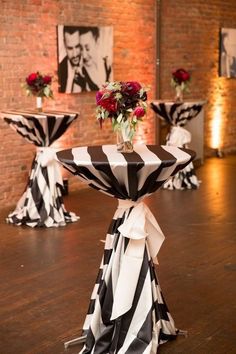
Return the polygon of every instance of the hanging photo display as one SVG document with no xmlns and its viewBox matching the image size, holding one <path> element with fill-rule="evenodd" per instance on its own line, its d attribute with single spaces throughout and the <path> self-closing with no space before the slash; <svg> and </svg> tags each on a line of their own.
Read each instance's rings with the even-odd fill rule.
<svg viewBox="0 0 236 354">
<path fill-rule="evenodd" d="M 113 75 L 112 65 L 113 59 L 113 27 L 87 27 L 77 26 L 57 25 L 57 32 L 58 64 L 58 70 L 59 92 L 64 93 L 78 93 L 88 91 L 97 91 L 108 81 L 113 81 Z"/>
<path fill-rule="evenodd" d="M 221 28 L 220 35 L 220 68 L 219 72 L 220 76 L 222 76 L 230 78 L 235 78 L 236 76 L 236 29 L 228 28 Z"/>
</svg>

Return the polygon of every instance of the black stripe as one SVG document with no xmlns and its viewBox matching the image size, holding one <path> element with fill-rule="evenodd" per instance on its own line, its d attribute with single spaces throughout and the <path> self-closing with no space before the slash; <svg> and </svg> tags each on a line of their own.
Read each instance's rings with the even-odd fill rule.
<svg viewBox="0 0 236 354">
<path fill-rule="evenodd" d="M 56 120 L 61 119 L 60 125 L 59 126 L 54 134 L 55 135 L 51 135 L 50 133 L 50 144 L 64 134 L 73 121 L 78 117 L 78 115 L 71 117 L 73 116 L 68 115 L 64 115 L 64 117 L 62 118 L 56 118 L 56 119 Z M 47 119 L 48 119 L 48 122 L 50 122 L 51 118 L 50 114 Z M 53 117 L 54 119 L 55 119 L 55 117 Z"/>
<path fill-rule="evenodd" d="M 104 249 L 104 253 L 103 264 L 105 265 L 109 263 L 111 255 L 112 255 L 112 249 Z"/>
<path fill-rule="evenodd" d="M 129 189 L 128 191 L 129 199 L 136 201 L 138 198 L 138 193 L 137 195 L 138 187 L 138 174 L 137 174 L 140 169 L 142 169 L 145 164 L 140 155 L 134 151 L 133 153 L 123 153 L 124 158 L 127 162 L 127 169 L 128 183 Z"/>
<path fill-rule="evenodd" d="M 91 158 L 92 164 L 96 170 L 100 171 L 108 180 L 109 183 L 111 187 L 110 192 L 114 191 L 113 192 L 112 194 L 117 198 L 123 199 L 127 199 L 128 195 L 125 186 L 118 182 L 117 178 L 115 176 L 112 171 L 110 166 L 109 161 L 106 155 L 103 151 L 101 146 L 97 146 L 95 147 L 88 147 L 88 149 L 87 150 Z"/>
<path fill-rule="evenodd" d="M 87 332 L 87 334 L 85 346 L 82 352 L 82 354 L 90 354 L 92 351 L 93 347 L 95 343 L 95 338 L 91 330 L 91 327 Z"/>
<path fill-rule="evenodd" d="M 95 306 L 95 299 L 91 299 L 89 305 L 89 307 L 87 312 L 88 316 L 89 314 L 93 314 Z"/>
<path fill-rule="evenodd" d="M 143 186 L 138 192 L 138 196 L 139 198 L 144 195 L 148 193 L 152 193 L 158 189 L 164 182 L 165 181 L 157 181 L 158 177 L 162 171 L 163 167 L 167 167 L 171 166 L 176 163 L 176 158 L 171 154 L 160 146 L 156 146 L 148 145 L 148 149 L 158 157 L 161 161 L 160 166 L 148 176 L 147 177 Z"/>
<path fill-rule="evenodd" d="M 159 335 L 159 342 L 162 341 L 166 341 L 164 342 L 168 341 L 175 340 L 177 336 L 177 334 L 176 335 L 163 333 L 163 332 L 161 328 Z M 177 333 L 177 331 L 175 332 Z"/>
<path fill-rule="evenodd" d="M 52 135 L 56 122 L 56 118 L 53 116 L 48 116 L 48 114 L 46 120 L 48 132 L 49 145 L 51 145 L 51 144 L 55 139 L 56 141 L 56 138 L 54 139 L 53 140 Z M 62 135 L 61 133 L 60 137 Z"/>
<path fill-rule="evenodd" d="M 156 317 L 157 321 L 161 319 L 167 321 L 169 321 L 168 312 L 169 312 L 164 300 L 163 296 L 161 293 L 162 301 L 164 302 L 163 304 L 158 302 L 158 300 L 155 301 L 154 306 Z"/>
<path fill-rule="evenodd" d="M 4 118 L 4 119 L 14 130 L 16 129 L 18 134 L 22 136 L 24 138 L 31 142 L 37 146 L 41 146 L 42 145 L 41 141 L 36 140 L 39 138 L 35 135 L 35 129 L 33 128 L 30 129 L 25 125 L 21 122 L 15 121 L 11 119 L 7 118 Z M 23 129 L 23 132 L 20 130 Z"/>
<path fill-rule="evenodd" d="M 150 343 L 152 339 L 153 322 L 152 321 L 152 310 L 150 310 L 138 333 L 137 332 L 137 336 L 133 341 L 126 352 L 128 354 L 142 354 Z"/>
<path fill-rule="evenodd" d="M 33 122 L 33 127 L 34 131 L 37 129 L 38 133 L 34 132 L 34 135 L 37 136 L 39 135 L 41 140 L 41 146 L 46 146 L 46 138 L 44 130 L 39 120 L 36 118 L 29 116 L 25 116 L 23 115 L 24 118 L 32 122 Z"/>
</svg>

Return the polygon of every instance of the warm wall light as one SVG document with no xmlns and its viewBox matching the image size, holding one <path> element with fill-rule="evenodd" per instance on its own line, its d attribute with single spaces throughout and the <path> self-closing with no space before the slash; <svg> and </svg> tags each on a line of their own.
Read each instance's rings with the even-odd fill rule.
<svg viewBox="0 0 236 354">
<path fill-rule="evenodd" d="M 212 139 L 211 146 L 214 150 L 215 148 L 216 155 L 217 157 L 222 158 L 224 155 L 222 149 L 221 151 L 222 145 L 222 107 L 220 104 L 216 106 L 214 116 L 212 122 Z"/>
<path fill-rule="evenodd" d="M 211 147 L 214 149 L 219 149 L 221 146 L 221 119 L 222 121 L 221 112 L 221 105 L 217 106 L 216 107 L 214 115 L 212 122 L 212 136 Z"/>
</svg>

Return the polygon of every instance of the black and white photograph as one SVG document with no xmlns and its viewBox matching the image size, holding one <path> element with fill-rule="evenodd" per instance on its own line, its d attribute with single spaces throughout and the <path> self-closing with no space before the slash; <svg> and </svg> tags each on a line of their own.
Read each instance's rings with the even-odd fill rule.
<svg viewBox="0 0 236 354">
<path fill-rule="evenodd" d="M 236 29 L 230 28 L 221 28 L 220 35 L 220 76 L 231 78 L 232 78 L 236 77 Z"/>
<path fill-rule="evenodd" d="M 76 26 L 58 25 L 57 30 L 58 65 L 58 72 L 59 92 L 64 93 L 78 93 L 88 91 L 98 91 L 107 81 L 112 81 L 113 77 L 112 63 L 113 61 L 113 27 L 109 26 L 101 27 Z"/>
</svg>

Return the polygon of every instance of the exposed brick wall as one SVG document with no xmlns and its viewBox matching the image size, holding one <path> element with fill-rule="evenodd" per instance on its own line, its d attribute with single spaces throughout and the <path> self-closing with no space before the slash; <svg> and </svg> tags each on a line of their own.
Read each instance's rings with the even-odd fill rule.
<svg viewBox="0 0 236 354">
<path fill-rule="evenodd" d="M 68 95 L 58 93 L 57 65 L 56 24 L 83 25 L 112 25 L 114 32 L 114 80 L 137 80 L 152 87 L 149 93 L 149 99 L 155 97 L 156 75 L 155 55 L 156 51 L 155 38 L 155 8 L 157 0 L 99 0 L 69 0 L 0 0 L 0 110 L 11 108 L 33 108 L 35 99 L 26 97 L 20 85 L 30 72 L 37 70 L 54 76 L 53 88 L 55 97 L 54 101 L 47 101 L 44 105 L 48 108 L 79 111 L 81 116 L 56 144 L 65 147 L 70 146 L 109 143 L 115 143 L 115 138 L 108 123 L 101 132 L 95 119 L 94 92 Z M 235 27 L 236 19 L 236 0 L 203 0 L 161 0 L 161 48 L 160 83 L 158 83 L 159 95 L 163 99 L 172 98 L 174 94 L 170 86 L 170 73 L 173 68 L 184 67 L 192 72 L 191 93 L 185 96 L 197 99 L 206 99 L 208 103 L 205 109 L 205 154 L 210 155 L 212 151 L 210 147 L 211 129 L 217 95 L 224 98 L 222 121 L 224 125 L 222 129 L 223 148 L 227 151 L 235 151 L 236 113 L 236 79 L 218 78 L 219 32 L 220 27 Z M 35 148 L 7 126 L 4 122 L 0 121 L 0 200 L 3 206 L 15 203 L 24 190 Z M 156 119 L 151 112 L 141 127 L 144 140 L 149 143 L 155 143 L 155 125 Z M 77 179 L 70 176 L 70 188 L 75 189 L 78 185 Z"/>
<path fill-rule="evenodd" d="M 113 26 L 114 36 L 114 80 L 137 80 L 152 87 L 149 93 L 150 98 L 154 96 L 155 78 L 155 0 L 148 0 L 144 2 L 140 0 L 129 1 L 125 0 L 102 0 L 98 2 L 94 0 L 17 0 L 0 0 L 0 110 L 11 108 L 31 108 L 35 106 L 34 98 L 26 97 L 20 85 L 29 73 L 37 70 L 54 76 L 53 88 L 55 100 L 45 102 L 44 107 L 49 108 L 76 111 L 80 111 L 80 117 L 69 129 L 67 133 L 58 141 L 57 145 L 65 147 L 81 145 L 91 145 L 116 142 L 109 123 L 105 124 L 101 132 L 95 118 L 95 92 L 68 95 L 58 93 L 56 28 L 58 24 L 102 26 Z M 2 121 L 0 121 L 0 199 L 2 206 L 15 203 L 24 190 L 35 148 L 27 142 Z M 145 141 L 151 143 L 155 142 L 154 121 L 153 115 L 150 111 L 149 118 L 145 122 L 142 129 Z M 77 179 L 70 176 L 70 189 L 75 189 L 78 184 Z"/>
<path fill-rule="evenodd" d="M 219 105 L 221 110 L 221 146 L 225 152 L 236 151 L 236 79 L 230 79 L 219 77 L 218 73 L 219 53 L 219 32 L 221 27 L 236 28 L 236 0 L 227 0 L 223 1 L 217 0 L 191 0 L 187 1 L 183 0 L 161 0 L 161 70 L 160 93 L 162 98 L 171 98 L 174 94 L 170 87 L 170 73 L 173 68 L 183 67 L 192 73 L 191 89 L 191 93 L 185 95 L 186 98 L 203 99 L 208 101 L 205 107 L 205 124 L 204 128 L 205 136 L 205 156 L 212 156 L 211 142 L 212 134 L 212 120 L 216 113 L 216 106 Z"/>
</svg>

